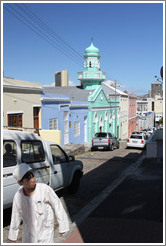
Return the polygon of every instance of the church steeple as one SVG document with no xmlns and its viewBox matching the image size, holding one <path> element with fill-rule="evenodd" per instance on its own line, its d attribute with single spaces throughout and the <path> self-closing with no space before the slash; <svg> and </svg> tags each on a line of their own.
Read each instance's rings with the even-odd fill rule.
<svg viewBox="0 0 166 246">
<path fill-rule="evenodd" d="M 101 71 L 100 70 L 100 60 L 99 49 L 94 46 L 93 44 L 93 40 L 92 39 L 91 44 L 88 48 L 85 49 L 84 60 L 84 71 L 78 73 L 78 78 L 81 82 L 82 85 L 84 89 L 88 90 L 92 90 L 96 88 L 96 86 L 100 85 L 103 80 L 104 82 L 105 78 L 105 73 Z"/>
</svg>

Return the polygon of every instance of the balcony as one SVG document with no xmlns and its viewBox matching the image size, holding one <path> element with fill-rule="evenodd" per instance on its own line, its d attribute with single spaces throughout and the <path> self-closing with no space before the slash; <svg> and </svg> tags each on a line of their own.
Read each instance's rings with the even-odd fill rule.
<svg viewBox="0 0 166 246">
<path fill-rule="evenodd" d="M 91 79 L 96 80 L 94 79 L 99 80 L 97 79 L 101 80 L 105 80 L 105 73 L 100 71 L 86 71 L 78 73 L 78 79 L 81 80 L 89 80 Z"/>
</svg>

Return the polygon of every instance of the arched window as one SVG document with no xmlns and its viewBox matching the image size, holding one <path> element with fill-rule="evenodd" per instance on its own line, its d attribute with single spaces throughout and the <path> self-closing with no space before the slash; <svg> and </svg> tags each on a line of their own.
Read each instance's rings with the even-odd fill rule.
<svg viewBox="0 0 166 246">
<path fill-rule="evenodd" d="M 112 113 L 110 113 L 109 120 L 109 124 L 113 123 L 112 122 Z"/>
<path fill-rule="evenodd" d="M 108 119 L 108 114 L 106 110 L 105 115 L 105 121 L 109 120 Z"/>
<path fill-rule="evenodd" d="M 113 116 L 112 114 L 113 121 L 115 118 L 115 111 L 113 111 Z"/>
<path fill-rule="evenodd" d="M 94 118 L 93 122 L 96 123 L 98 122 L 98 117 L 97 112 L 95 112 L 94 117 Z"/>
<path fill-rule="evenodd" d="M 92 65 L 91 60 L 89 63 L 89 67 L 93 66 Z"/>
<path fill-rule="evenodd" d="M 100 118 L 99 127 L 103 127 L 104 125 L 103 121 L 103 117 L 101 115 Z"/>
</svg>

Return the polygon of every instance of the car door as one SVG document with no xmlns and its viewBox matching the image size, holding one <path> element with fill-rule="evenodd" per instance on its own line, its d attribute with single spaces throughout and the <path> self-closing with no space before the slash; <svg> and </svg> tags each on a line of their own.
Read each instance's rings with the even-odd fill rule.
<svg viewBox="0 0 166 246">
<path fill-rule="evenodd" d="M 37 182 L 42 183 L 49 184 L 50 180 L 50 166 L 47 160 L 45 151 L 43 146 L 43 142 L 39 140 L 22 140 L 21 143 L 21 160 L 23 163 L 27 163 L 33 170 L 34 171 Z"/>
<path fill-rule="evenodd" d="M 55 144 L 50 144 L 50 148 L 52 157 L 51 172 L 51 186 L 53 189 L 57 189 L 65 187 L 69 184 L 70 180 L 71 180 L 73 167 L 74 163 L 73 162 L 69 162 L 67 154 L 65 152 L 59 145 Z"/>
<path fill-rule="evenodd" d="M 3 143 L 3 204 L 4 208 L 10 207 L 12 203 L 13 199 L 13 198 L 15 194 L 19 188 L 20 187 L 17 183 L 14 177 L 13 178 L 13 173 L 16 167 L 17 163 L 17 154 L 18 156 L 17 146 L 16 142 L 12 140 L 4 140 Z M 10 152 L 9 150 L 10 147 Z"/>
</svg>

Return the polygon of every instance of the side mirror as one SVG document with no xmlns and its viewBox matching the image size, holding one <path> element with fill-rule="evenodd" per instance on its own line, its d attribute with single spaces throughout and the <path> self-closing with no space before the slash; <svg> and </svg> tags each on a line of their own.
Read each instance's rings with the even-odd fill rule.
<svg viewBox="0 0 166 246">
<path fill-rule="evenodd" d="M 69 161 L 75 161 L 75 156 L 69 156 Z"/>
</svg>

